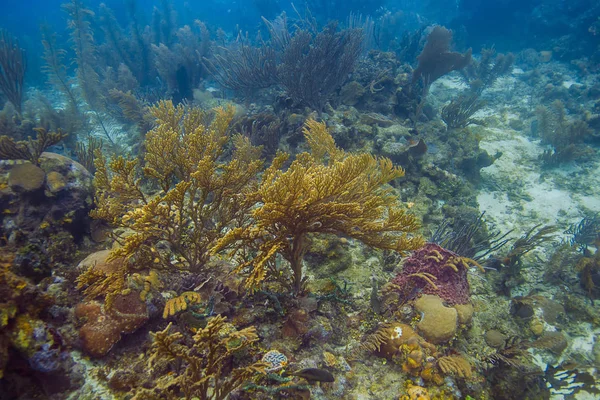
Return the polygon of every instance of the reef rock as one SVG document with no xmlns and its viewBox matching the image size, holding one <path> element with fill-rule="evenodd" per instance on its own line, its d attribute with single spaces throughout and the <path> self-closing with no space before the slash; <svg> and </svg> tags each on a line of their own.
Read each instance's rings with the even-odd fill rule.
<svg viewBox="0 0 600 400">
<path fill-rule="evenodd" d="M 52 262 L 67 262 L 72 255 L 73 244 L 79 242 L 89 231 L 89 214 L 93 199 L 92 175 L 80 164 L 66 157 L 51 153 L 43 153 L 40 158 L 40 167 L 30 163 L 15 164 L 14 162 L 0 161 L 0 236 L 8 238 L 8 244 L 17 248 L 19 256 L 15 261 L 16 270 L 23 275 L 37 280 L 49 275 L 53 267 Z"/>
<path fill-rule="evenodd" d="M 50 195 L 54 195 L 66 188 L 67 184 L 65 177 L 60 173 L 55 171 L 51 171 L 47 176 L 46 182 L 46 186 L 50 194 Z"/>
<path fill-rule="evenodd" d="M 79 264 L 77 268 L 82 271 L 83 271 L 89 268 L 93 268 L 98 271 L 107 274 L 117 272 L 122 263 L 123 259 L 119 258 L 114 260 L 108 261 L 108 258 L 112 250 L 101 250 L 93 253 L 89 255 L 83 260 Z"/>
</svg>

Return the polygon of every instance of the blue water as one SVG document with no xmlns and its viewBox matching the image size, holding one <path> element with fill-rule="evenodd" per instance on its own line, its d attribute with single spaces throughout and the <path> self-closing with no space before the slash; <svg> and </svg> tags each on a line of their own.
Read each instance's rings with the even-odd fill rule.
<svg viewBox="0 0 600 400">
<path fill-rule="evenodd" d="M 510 0 L 493 1 L 477 0 L 466 0 L 449 2 L 433 0 L 423 2 L 411 1 L 328 1 L 308 0 L 294 3 L 295 8 L 303 14 L 307 6 L 319 24 L 323 25 L 334 20 L 345 22 L 350 14 L 370 16 L 376 20 L 387 14 L 402 13 L 416 16 L 421 24 L 442 24 L 455 31 L 455 42 L 460 47 L 472 47 L 476 53 L 483 47 L 493 47 L 499 51 L 518 51 L 527 48 L 546 51 L 561 37 L 566 35 L 575 36 L 582 41 L 580 53 L 593 50 L 598 39 L 596 34 L 590 34 L 598 17 L 598 1 L 584 0 L 570 2 L 531 0 L 520 1 Z M 213 33 L 220 28 L 234 36 L 239 30 L 254 36 L 258 30 L 266 31 L 260 16 L 272 19 L 284 11 L 291 16 L 296 15 L 291 2 L 272 0 L 226 1 L 184 1 L 176 0 L 171 3 L 176 14 L 178 25 L 192 24 L 197 18 L 207 24 Z M 21 46 L 27 50 L 31 68 L 27 77 L 28 81 L 39 83 L 44 80 L 39 74 L 41 48 L 39 26 L 43 23 L 50 25 L 60 36 L 60 41 L 67 48 L 66 16 L 60 5 L 65 2 L 56 0 L 40 1 L 11 1 L 5 0 L 1 6 L 0 25 L 19 39 Z M 143 26 L 151 23 L 153 8 L 164 9 L 161 1 L 108 0 L 101 3 L 109 7 L 123 27 L 127 27 L 130 21 L 128 9 L 135 3 L 137 21 Z M 411 24 L 396 26 L 398 38 L 407 29 L 413 29 Z M 95 11 L 101 2 L 83 1 L 84 5 Z"/>
</svg>

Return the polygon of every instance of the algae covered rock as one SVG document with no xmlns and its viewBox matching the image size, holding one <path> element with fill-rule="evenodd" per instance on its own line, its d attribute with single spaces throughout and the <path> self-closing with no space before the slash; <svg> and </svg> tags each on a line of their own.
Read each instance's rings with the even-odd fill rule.
<svg viewBox="0 0 600 400">
<path fill-rule="evenodd" d="M 80 320 L 85 322 L 79 331 L 83 349 L 88 354 L 94 357 L 101 357 L 107 354 L 111 350 L 114 345 L 120 341 L 122 334 L 132 333 L 145 324 L 149 317 L 146 305 L 140 298 L 139 293 L 131 292 L 125 295 L 121 294 L 115 296 L 111 309 L 107 309 L 99 303 L 94 301 L 85 303 L 80 303 L 75 310 L 75 316 Z"/>
<path fill-rule="evenodd" d="M 0 209 L 4 212 L 0 213 L 0 236 L 5 237 L 9 245 L 16 248 L 15 270 L 20 274 L 38 281 L 49 275 L 59 265 L 67 264 L 75 254 L 76 246 L 88 234 L 90 221 L 89 214 L 92 206 L 93 192 L 92 176 L 81 164 L 61 155 L 50 153 L 43 153 L 39 159 L 39 167 L 31 163 L 14 164 L 14 162 L 0 161 Z"/>
<path fill-rule="evenodd" d="M 92 181 L 93 176 L 85 167 L 76 161 L 62 155 L 48 152 L 43 152 L 41 158 L 41 162 L 40 167 L 48 174 L 55 172 L 62 175 L 67 189 L 72 193 L 91 195 L 90 190 L 93 188 Z"/>
<path fill-rule="evenodd" d="M 498 330 L 493 329 L 488 331 L 487 331 L 485 335 L 485 340 L 487 344 L 491 347 L 496 348 L 501 348 L 504 346 L 507 339 L 507 338 L 508 337 Z"/>
<path fill-rule="evenodd" d="M 4 161 L 0 163 L 0 181 L 6 182 L 6 187 L 0 191 L 1 223 L 2 235 L 7 237 L 10 243 L 19 246 L 40 236 L 40 229 L 50 229 L 60 231 L 67 231 L 77 242 L 88 229 L 89 221 L 88 214 L 91 208 L 93 196 L 92 175 L 80 164 L 64 156 L 52 153 L 44 152 L 40 158 L 40 167 L 30 163 L 16 164 Z"/>
<path fill-rule="evenodd" d="M 47 176 L 46 182 L 46 186 L 51 195 L 58 193 L 64 189 L 67 185 L 65 177 L 61 174 L 55 171 L 51 171 Z"/>
<path fill-rule="evenodd" d="M 446 342 L 453 338 L 458 328 L 458 311 L 454 308 L 446 307 L 438 296 L 432 295 L 424 295 L 415 302 L 415 309 L 422 314 L 421 320 L 417 325 L 418 330 L 423 336 L 427 340 L 435 344 Z"/>
</svg>

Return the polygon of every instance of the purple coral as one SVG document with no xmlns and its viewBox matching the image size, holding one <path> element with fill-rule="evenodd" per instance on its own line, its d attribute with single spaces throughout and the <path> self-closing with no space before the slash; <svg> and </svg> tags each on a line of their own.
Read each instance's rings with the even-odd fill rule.
<svg viewBox="0 0 600 400">
<path fill-rule="evenodd" d="M 450 304 L 465 304 L 469 302 L 470 296 L 470 290 L 467 275 L 468 263 L 477 265 L 474 261 L 460 256 L 433 243 L 428 243 L 419 249 L 414 251 L 410 257 L 405 261 L 401 272 L 393 279 L 392 283 L 398 286 L 403 293 L 408 294 L 416 289 L 422 294 L 429 294 L 436 295 Z"/>
<path fill-rule="evenodd" d="M 61 366 L 61 353 L 59 349 L 55 348 L 51 348 L 48 344 L 44 344 L 41 349 L 35 352 L 28 360 L 31 367 L 34 370 L 46 373 L 50 373 L 59 371 Z"/>
</svg>

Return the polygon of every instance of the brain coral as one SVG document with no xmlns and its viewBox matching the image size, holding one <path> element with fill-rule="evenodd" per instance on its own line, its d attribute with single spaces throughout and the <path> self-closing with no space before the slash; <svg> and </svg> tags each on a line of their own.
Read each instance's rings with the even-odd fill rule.
<svg viewBox="0 0 600 400">
<path fill-rule="evenodd" d="M 436 344 L 448 341 L 454 337 L 458 327 L 458 313 L 455 308 L 445 307 L 439 296 L 429 295 L 424 295 L 415 302 L 415 307 L 422 315 L 421 321 L 417 325 L 419 332 L 429 341 Z"/>
</svg>

